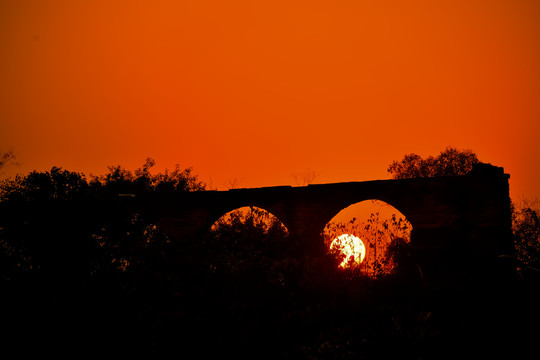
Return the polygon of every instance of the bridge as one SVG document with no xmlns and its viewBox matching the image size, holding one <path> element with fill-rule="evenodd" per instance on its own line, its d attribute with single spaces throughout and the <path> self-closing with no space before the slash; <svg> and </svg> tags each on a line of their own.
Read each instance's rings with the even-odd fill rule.
<svg viewBox="0 0 540 360">
<path fill-rule="evenodd" d="M 191 238 L 204 235 L 215 221 L 229 211 L 247 206 L 255 206 L 266 210 L 274 215 L 287 227 L 291 241 L 304 242 L 306 251 L 318 252 L 325 251 L 322 233 L 327 223 L 343 209 L 352 204 L 371 199 L 384 201 L 399 210 L 412 224 L 411 242 L 415 256 L 424 268 L 444 270 L 450 268 L 466 268 L 475 263 L 477 267 L 490 268 L 501 255 L 513 254 L 508 176 L 502 168 L 481 164 L 468 175 L 461 176 L 320 184 L 298 187 L 284 186 L 185 193 L 165 198 L 147 200 L 156 222 L 174 239 Z"/>
</svg>

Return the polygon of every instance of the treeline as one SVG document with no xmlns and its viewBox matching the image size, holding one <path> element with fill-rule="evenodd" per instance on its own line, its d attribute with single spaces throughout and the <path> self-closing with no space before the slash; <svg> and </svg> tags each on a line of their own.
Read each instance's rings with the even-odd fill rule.
<svg viewBox="0 0 540 360">
<path fill-rule="evenodd" d="M 111 167 L 105 175 L 87 177 L 83 174 L 54 167 L 49 171 L 43 172 L 34 171 L 25 176 L 18 175 L 13 179 L 4 180 L 0 186 L 0 269 L 2 278 L 9 279 L 25 274 L 32 274 L 58 279 L 69 277 L 82 280 L 105 273 L 110 274 L 151 261 L 152 253 L 164 253 L 168 240 L 155 225 L 145 221 L 145 209 L 129 208 L 126 204 L 125 197 L 142 197 L 154 194 L 205 190 L 205 186 L 189 168 L 151 174 L 150 169 L 155 163 L 149 158 L 142 167 L 132 172 L 119 166 Z"/>
</svg>

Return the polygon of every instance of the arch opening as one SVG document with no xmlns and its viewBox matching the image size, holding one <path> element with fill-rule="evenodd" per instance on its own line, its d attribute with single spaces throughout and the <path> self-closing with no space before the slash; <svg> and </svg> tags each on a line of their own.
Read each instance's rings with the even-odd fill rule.
<svg viewBox="0 0 540 360">
<path fill-rule="evenodd" d="M 285 276 L 286 259 L 291 256 L 291 245 L 289 241 L 289 232 L 285 225 L 273 214 L 264 209 L 253 206 L 246 206 L 228 212 L 222 216 L 210 227 L 209 236 L 209 245 L 212 270 L 228 273 L 238 273 L 242 272 L 254 277 L 258 274 L 273 282 L 284 284 Z"/>
<path fill-rule="evenodd" d="M 406 260 L 411 238 L 412 225 L 400 211 L 391 205 L 383 201 L 373 199 L 363 201 L 353 204 L 342 210 L 327 223 L 323 231 L 323 236 L 328 253 L 337 258 L 339 268 L 353 272 L 354 274 L 376 278 L 396 273 Z"/>
<path fill-rule="evenodd" d="M 247 228 L 252 227 L 257 228 L 264 233 L 273 232 L 271 231 L 281 232 L 288 236 L 288 230 L 284 224 L 274 215 L 267 210 L 254 206 L 245 206 L 230 211 L 224 214 L 210 226 L 210 232 L 215 232 L 227 227 L 238 227 L 239 231 L 243 226 Z"/>
</svg>

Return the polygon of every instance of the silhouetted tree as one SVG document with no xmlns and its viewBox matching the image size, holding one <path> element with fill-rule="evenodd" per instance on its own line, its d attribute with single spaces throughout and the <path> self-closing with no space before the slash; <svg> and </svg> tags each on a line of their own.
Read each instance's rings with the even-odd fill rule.
<svg viewBox="0 0 540 360">
<path fill-rule="evenodd" d="M 417 178 L 443 176 L 449 176 L 464 175 L 468 174 L 479 161 L 476 154 L 469 150 L 459 150 L 452 147 L 448 147 L 436 157 L 430 156 L 425 159 L 418 155 L 413 153 L 405 155 L 401 161 L 395 161 L 388 167 L 387 171 L 391 174 L 394 179 Z"/>
<path fill-rule="evenodd" d="M 404 218 L 393 214 L 387 218 L 380 217 L 378 212 L 371 214 L 367 220 L 361 222 L 354 218 L 347 223 L 329 223 L 325 228 L 324 233 L 325 241 L 328 245 L 338 236 L 345 233 L 357 236 L 362 240 L 366 249 L 366 256 L 364 260 L 360 265 L 356 265 L 351 259 L 351 265 L 353 272 L 369 276 L 373 278 L 377 278 L 395 273 L 398 269 L 398 263 L 404 264 L 404 256 L 409 252 L 410 234 L 413 226 Z M 335 253 L 335 256 L 342 258 L 343 254 Z"/>
<path fill-rule="evenodd" d="M 238 188 L 240 181 L 238 178 L 234 178 L 229 180 L 227 185 L 227 189 L 234 189 Z"/>
<path fill-rule="evenodd" d="M 309 169 L 307 169 L 303 172 L 299 172 L 293 173 L 293 175 L 295 182 L 296 186 L 306 186 L 313 183 L 313 180 L 317 177 L 317 173 L 313 170 Z"/>
<path fill-rule="evenodd" d="M 79 274 L 88 263 L 88 257 L 92 253 L 88 239 L 88 234 L 92 225 L 91 218 L 92 210 L 87 202 L 88 186 L 84 175 L 54 167 L 47 172 L 34 171 L 26 176 L 17 175 L 14 179 L 3 180 L 0 190 L 0 226 L 3 230 L 0 234 L 3 247 L 16 256 L 11 258 L 12 270 L 28 270 L 58 275 Z"/>
<path fill-rule="evenodd" d="M 291 244 L 289 240 L 288 231 L 280 221 L 265 210 L 253 207 L 246 211 L 235 210 L 222 217 L 212 226 L 212 230 L 207 241 L 207 248 L 210 254 L 212 268 L 217 271 L 234 274 L 247 274 L 261 276 L 271 282 L 283 284 L 289 267 L 294 266 L 294 262 L 291 258 Z"/>
<path fill-rule="evenodd" d="M 0 153 L 0 171 L 5 167 L 14 162 L 15 160 L 15 155 L 12 149 L 9 151 Z"/>
<path fill-rule="evenodd" d="M 150 210 L 131 200 L 141 195 L 156 193 L 164 194 L 178 192 L 203 190 L 204 186 L 190 168 L 181 170 L 178 166 L 171 172 L 151 174 L 149 170 L 156 163 L 151 159 L 147 159 L 146 163 L 134 173 L 119 166 L 109 168 L 109 173 L 99 177 L 94 176 L 89 183 L 83 174 L 72 172 L 56 167 L 46 172 L 34 171 L 25 176 L 18 175 L 11 179 L 4 180 L 0 186 L 0 249 L 3 259 L 3 275 L 9 277 L 16 273 L 33 272 L 53 277 L 68 276 L 88 277 L 93 274 L 105 274 L 132 273 L 132 269 L 153 268 L 164 265 L 164 256 L 167 252 L 169 243 L 167 238 L 156 225 L 148 222 L 145 215 Z M 126 200 L 122 195 L 130 195 Z"/>
<path fill-rule="evenodd" d="M 175 165 L 174 170 L 170 171 L 167 168 L 163 173 L 151 174 L 150 169 L 155 166 L 155 161 L 149 157 L 143 166 L 133 172 L 124 168 L 119 165 L 109 167 L 109 172 L 101 176 L 93 176 L 90 184 L 94 187 L 114 196 L 131 194 L 166 193 L 192 191 L 200 191 L 205 190 L 205 185 L 193 172 L 192 168 L 181 169 L 179 165 Z"/>
<path fill-rule="evenodd" d="M 200 191 L 205 190 L 205 184 L 199 180 L 191 168 L 181 169 L 178 164 L 171 172 L 167 168 L 163 173 L 151 174 L 150 169 L 155 166 L 155 161 L 149 157 L 143 166 L 133 172 L 118 166 L 109 167 L 109 172 L 99 177 L 93 177 L 90 183 L 92 189 L 100 197 L 105 196 L 107 207 L 106 214 L 100 222 L 100 226 L 91 236 L 99 245 L 99 260 L 95 265 L 96 272 L 102 276 L 147 277 L 158 272 L 167 273 L 172 260 L 179 244 L 171 244 L 170 240 L 157 225 L 147 221 L 147 215 L 153 211 L 137 205 L 130 205 L 132 200 L 153 194 L 164 195 L 181 192 Z M 119 201 L 127 195 L 126 201 Z"/>
<path fill-rule="evenodd" d="M 527 200 L 520 204 L 512 204 L 512 228 L 513 232 L 516 255 L 519 265 L 518 270 L 525 272 L 528 270 L 532 270 L 536 272 L 540 272 L 540 212 L 538 208 L 538 203 L 532 203 Z"/>
<path fill-rule="evenodd" d="M 389 243 L 386 249 L 385 260 L 391 264 L 393 272 L 398 273 L 405 271 L 410 270 L 411 266 L 411 251 L 410 240 L 402 237 L 396 237 Z"/>
<path fill-rule="evenodd" d="M 83 174 L 64 170 L 58 167 L 53 167 L 49 172 L 40 172 L 34 171 L 25 176 L 16 175 L 14 179 L 8 179 L 3 181 L 0 188 L 0 202 L 13 202 L 17 201 L 32 202 L 48 200 L 73 200 L 79 198 L 84 198 L 87 194 L 88 184 Z"/>
</svg>

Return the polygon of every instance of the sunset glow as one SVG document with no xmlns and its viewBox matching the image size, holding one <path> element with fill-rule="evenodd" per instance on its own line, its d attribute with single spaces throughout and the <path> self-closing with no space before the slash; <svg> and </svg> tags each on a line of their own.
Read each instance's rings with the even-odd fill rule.
<svg viewBox="0 0 540 360">
<path fill-rule="evenodd" d="M 342 234 L 333 240 L 330 246 L 330 250 L 336 250 L 340 252 L 344 257 L 342 262 L 340 263 L 339 267 L 343 268 L 360 265 L 363 261 L 366 254 L 366 250 L 364 244 L 361 239 L 353 235 L 349 234 Z M 352 258 L 352 264 L 350 263 Z"/>
</svg>

